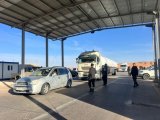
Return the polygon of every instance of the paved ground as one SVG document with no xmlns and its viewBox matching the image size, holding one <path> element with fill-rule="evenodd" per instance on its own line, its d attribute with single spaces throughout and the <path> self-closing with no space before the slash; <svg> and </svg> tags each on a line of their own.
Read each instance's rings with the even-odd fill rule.
<svg viewBox="0 0 160 120">
<path fill-rule="evenodd" d="M 88 92 L 87 82 L 79 80 L 74 80 L 73 87 L 69 89 L 65 88 L 62 88 L 50 91 L 47 95 L 17 95 L 13 94 L 12 90 L 12 86 L 13 82 L 7 81 L 0 81 L 0 120 L 29 120 L 27 119 L 36 120 L 55 120 L 53 119 L 64 120 L 121 120 L 130 119 L 143 120 L 160 120 L 160 113 L 159 115 L 160 107 L 160 92 L 159 88 L 155 87 L 155 86 L 152 80 L 145 81 L 140 79 L 138 81 L 140 85 L 138 88 L 133 88 L 132 81 L 130 77 L 128 77 L 126 73 L 118 73 L 118 75 L 114 77 L 110 77 L 107 88 L 102 86 L 102 81 L 96 81 L 96 90 L 93 94 Z"/>
</svg>

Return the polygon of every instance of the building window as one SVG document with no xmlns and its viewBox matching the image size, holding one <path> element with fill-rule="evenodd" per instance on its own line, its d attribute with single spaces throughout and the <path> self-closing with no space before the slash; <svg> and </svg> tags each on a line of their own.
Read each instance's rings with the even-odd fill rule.
<svg viewBox="0 0 160 120">
<path fill-rule="evenodd" d="M 10 66 L 8 64 L 8 72 L 10 70 Z"/>
<path fill-rule="evenodd" d="M 11 70 L 13 70 L 13 66 L 11 66 Z"/>
</svg>

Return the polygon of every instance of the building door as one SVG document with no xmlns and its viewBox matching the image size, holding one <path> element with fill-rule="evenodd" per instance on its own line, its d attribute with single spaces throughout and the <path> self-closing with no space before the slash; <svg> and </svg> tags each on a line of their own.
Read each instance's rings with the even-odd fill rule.
<svg viewBox="0 0 160 120">
<path fill-rule="evenodd" d="M 0 79 L 2 79 L 2 71 L 3 67 L 2 69 L 2 63 L 0 63 Z"/>
</svg>

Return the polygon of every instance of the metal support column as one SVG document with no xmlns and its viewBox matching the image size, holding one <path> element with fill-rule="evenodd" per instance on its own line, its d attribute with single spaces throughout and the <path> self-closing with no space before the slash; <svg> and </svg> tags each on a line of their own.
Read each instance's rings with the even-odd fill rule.
<svg viewBox="0 0 160 120">
<path fill-rule="evenodd" d="M 156 36 L 156 40 L 158 43 L 157 51 L 158 55 L 157 58 L 158 56 L 158 71 L 159 69 L 158 76 L 159 74 L 158 81 L 158 85 L 160 85 L 160 50 L 159 52 L 160 48 L 160 35 L 159 37 L 160 33 L 159 29 L 160 31 L 159 26 L 160 28 L 159 22 L 160 18 L 159 20 L 159 12 L 156 12 L 155 17 L 155 22 Z"/>
<path fill-rule="evenodd" d="M 62 65 L 64 68 L 64 40 L 66 39 L 62 39 L 61 42 L 61 49 L 62 61 Z"/>
<path fill-rule="evenodd" d="M 46 67 L 48 67 L 48 34 L 46 34 Z"/>
<path fill-rule="evenodd" d="M 21 59 L 21 77 L 24 77 L 25 75 L 25 25 L 23 25 L 22 30 L 22 46 Z"/>
<path fill-rule="evenodd" d="M 157 71 L 158 65 L 157 61 L 158 63 L 157 59 L 158 61 L 157 56 L 157 43 L 155 35 L 155 26 L 153 23 L 152 30 L 153 39 L 154 51 L 155 54 L 154 59 L 154 66 L 155 70 L 154 68 L 155 75 L 155 79 L 154 82 L 158 82 L 158 74 Z"/>
</svg>

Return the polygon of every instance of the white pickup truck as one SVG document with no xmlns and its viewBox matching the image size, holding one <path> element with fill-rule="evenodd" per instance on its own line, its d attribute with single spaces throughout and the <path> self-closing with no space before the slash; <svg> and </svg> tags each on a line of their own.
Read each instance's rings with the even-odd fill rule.
<svg viewBox="0 0 160 120">
<path fill-rule="evenodd" d="M 154 71 L 154 67 L 150 67 L 144 70 L 139 70 L 139 75 L 138 76 L 143 78 L 144 80 L 148 80 L 149 78 L 153 78 L 155 76 L 154 73 L 155 75 Z"/>
</svg>

